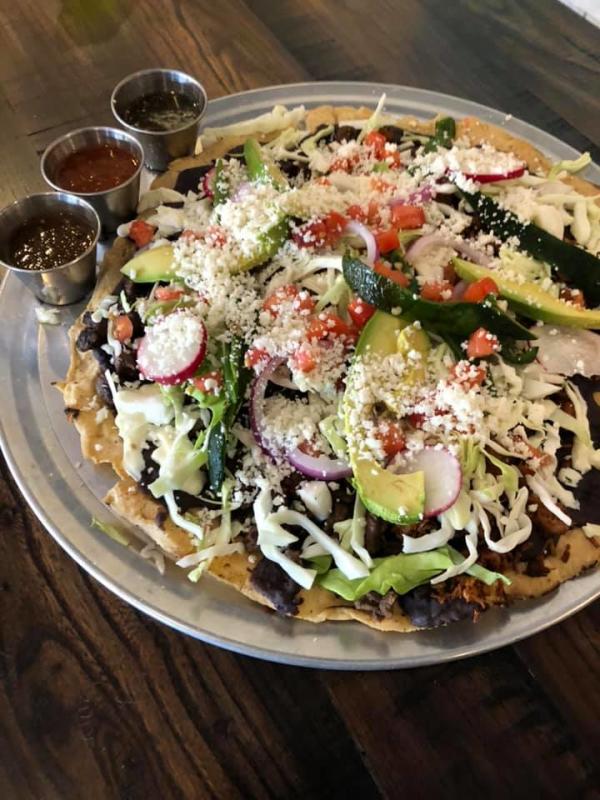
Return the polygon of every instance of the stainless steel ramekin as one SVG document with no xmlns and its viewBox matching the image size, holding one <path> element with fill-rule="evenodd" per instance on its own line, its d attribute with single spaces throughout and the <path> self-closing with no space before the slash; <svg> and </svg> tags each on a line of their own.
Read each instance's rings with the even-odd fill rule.
<svg viewBox="0 0 600 800">
<path fill-rule="evenodd" d="M 142 147 L 135 137 L 116 128 L 106 127 L 87 127 L 72 131 L 57 139 L 48 146 L 41 159 L 41 171 L 46 182 L 54 189 L 60 192 L 70 191 L 59 185 L 56 180 L 60 166 L 68 155 L 87 147 L 109 143 L 127 150 L 138 160 L 138 167 L 133 175 L 126 181 L 113 188 L 96 192 L 69 192 L 86 200 L 96 209 L 102 225 L 102 236 L 105 237 L 115 231 L 120 224 L 136 216 L 136 209 L 139 197 L 140 185 L 140 176 L 144 162 L 144 153 Z"/>
<path fill-rule="evenodd" d="M 112 112 L 118 122 L 135 136 L 143 147 L 145 155 L 145 164 L 149 169 L 163 171 L 173 159 L 193 154 L 196 141 L 199 123 L 206 110 L 207 96 L 203 86 L 191 76 L 176 70 L 158 68 L 139 71 L 124 78 L 113 90 L 111 101 Z M 199 112 L 195 119 L 177 128 L 166 131 L 150 131 L 127 124 L 122 114 L 133 101 L 147 94 L 159 91 L 175 91 L 183 94 L 191 100 L 199 104 Z"/>
<path fill-rule="evenodd" d="M 0 211 L 0 264 L 19 278 L 22 282 L 40 301 L 53 305 L 64 305 L 80 301 L 94 286 L 96 274 L 96 251 L 101 227 L 98 215 L 89 202 L 70 194 L 49 192 L 30 195 L 16 201 Z M 16 267 L 11 263 L 9 255 L 9 245 L 13 235 L 19 227 L 42 214 L 67 211 L 91 228 L 93 235 L 93 242 L 83 253 L 67 263 L 45 270 L 29 270 Z"/>
</svg>

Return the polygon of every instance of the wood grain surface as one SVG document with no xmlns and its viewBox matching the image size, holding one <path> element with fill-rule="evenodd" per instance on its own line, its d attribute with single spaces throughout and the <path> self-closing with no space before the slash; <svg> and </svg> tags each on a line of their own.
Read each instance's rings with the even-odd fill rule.
<svg viewBox="0 0 600 800">
<path fill-rule="evenodd" d="M 531 639 L 501 651 L 451 665 L 401 672 L 358 674 L 319 672 L 264 663 L 206 646 L 172 632 L 125 605 L 81 571 L 40 527 L 2 464 L 0 476 L 0 793 L 2 800 L 101 800 L 105 798 L 433 798 L 437 797 L 600 798 L 600 638 L 598 605 Z M 176 66 L 200 78 L 211 97 L 271 84 L 318 79 L 377 80 L 439 90 L 485 103 L 538 125 L 598 159 L 600 139 L 600 31 L 553 0 L 302 0 L 61 0 L 0 0 L 0 205 L 42 187 L 37 156 L 52 139 L 74 127 L 111 122 L 108 101 L 112 87 L 125 73 L 151 66 Z"/>
</svg>

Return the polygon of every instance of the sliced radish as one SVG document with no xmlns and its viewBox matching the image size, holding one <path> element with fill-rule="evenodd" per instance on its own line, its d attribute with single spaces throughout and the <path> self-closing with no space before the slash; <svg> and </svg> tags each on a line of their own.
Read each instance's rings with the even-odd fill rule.
<svg viewBox="0 0 600 800">
<path fill-rule="evenodd" d="M 446 448 L 426 447 L 415 454 L 407 455 L 403 453 L 395 458 L 389 468 L 397 474 L 406 474 L 423 470 L 425 483 L 425 497 L 424 516 L 429 517 L 437 516 L 449 508 L 456 502 L 462 486 L 462 472 L 459 460 Z"/>
<path fill-rule="evenodd" d="M 465 177 L 481 184 L 514 179 L 521 177 L 525 171 L 525 165 L 521 166 L 503 173 L 464 173 Z"/>
<path fill-rule="evenodd" d="M 137 363 L 139 370 L 145 378 L 164 385 L 179 384 L 192 376 L 205 357 L 207 338 L 205 326 L 199 318 L 190 312 L 178 311 L 162 318 L 155 324 L 146 328 L 146 332 L 139 346 L 137 354 Z"/>
</svg>

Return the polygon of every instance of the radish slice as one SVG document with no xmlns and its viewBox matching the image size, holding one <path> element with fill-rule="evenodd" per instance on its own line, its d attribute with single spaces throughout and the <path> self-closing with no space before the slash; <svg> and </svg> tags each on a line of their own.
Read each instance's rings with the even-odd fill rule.
<svg viewBox="0 0 600 800">
<path fill-rule="evenodd" d="M 462 472 L 459 460 L 448 449 L 432 447 L 427 447 L 413 455 L 401 454 L 394 459 L 389 467 L 394 473 L 405 474 L 423 470 L 425 485 L 425 500 L 424 513 L 425 517 L 437 516 L 449 508 L 456 502 L 462 486 Z"/>
<path fill-rule="evenodd" d="M 537 340 L 535 343 L 538 348 L 537 359 L 544 369 L 549 372 L 568 376 L 579 374 L 589 377 L 600 374 L 600 335 L 587 330 L 549 325 L 544 325 L 532 328 Z"/>
<path fill-rule="evenodd" d="M 349 464 L 343 460 L 339 459 L 333 459 L 326 456 L 311 456 L 297 448 L 287 454 L 287 458 L 291 465 L 295 467 L 298 471 L 307 476 L 320 481 L 338 481 L 349 477 L 353 474 Z"/>
<path fill-rule="evenodd" d="M 465 242 L 452 237 L 437 233 L 432 233 L 421 237 L 414 242 L 408 249 L 406 253 L 406 259 L 412 266 L 423 253 L 433 247 L 437 247 L 441 246 L 450 247 L 466 257 L 472 262 L 486 267 L 490 263 L 490 258 Z"/>
<path fill-rule="evenodd" d="M 465 177 L 481 184 L 489 183 L 519 178 L 525 173 L 525 164 L 519 167 L 504 173 L 486 173 L 482 174 L 474 173 L 463 173 Z"/>
<path fill-rule="evenodd" d="M 214 194 L 214 182 L 216 171 L 215 167 L 213 167 L 206 172 L 201 181 L 201 185 L 203 196 L 209 198 L 213 198 Z"/>
<path fill-rule="evenodd" d="M 166 385 L 179 384 L 191 377 L 203 360 L 206 352 L 207 334 L 203 322 L 193 314 L 183 311 L 178 311 L 162 318 L 155 324 L 146 328 L 146 332 L 139 346 L 137 354 L 137 364 L 139 370 L 145 378 Z"/>
<path fill-rule="evenodd" d="M 367 263 L 373 266 L 379 255 L 377 244 L 374 236 L 365 225 L 355 220 L 350 220 L 345 227 L 345 232 L 354 234 L 362 238 L 366 246 L 367 252 Z"/>
</svg>

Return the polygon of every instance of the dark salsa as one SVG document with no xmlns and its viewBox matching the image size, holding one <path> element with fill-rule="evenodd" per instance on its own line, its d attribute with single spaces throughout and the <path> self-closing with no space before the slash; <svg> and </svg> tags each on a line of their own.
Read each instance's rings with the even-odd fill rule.
<svg viewBox="0 0 600 800">
<path fill-rule="evenodd" d="M 41 215 L 30 220 L 18 228 L 11 237 L 8 249 L 10 263 L 19 268 L 29 270 L 47 270 L 68 263 L 82 254 L 92 245 L 94 238 L 93 230 L 74 215 L 63 211 L 51 214 Z"/>
<path fill-rule="evenodd" d="M 56 174 L 55 181 L 62 189 L 78 193 L 89 193 L 105 191 L 116 187 L 124 183 L 134 175 L 140 164 L 139 158 L 125 148 L 109 142 L 101 144 L 89 146 L 76 151 L 67 156 L 59 166 Z"/>
<path fill-rule="evenodd" d="M 171 91 L 161 91 L 146 94 L 134 100 L 122 114 L 124 121 L 133 127 L 144 130 L 156 132 L 162 132 L 173 130 L 193 121 L 198 115 L 200 111 L 200 103 L 179 92 Z"/>
</svg>

